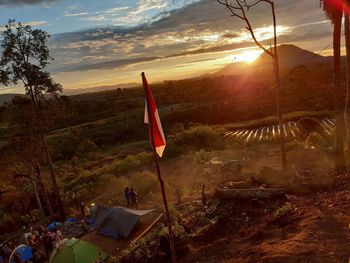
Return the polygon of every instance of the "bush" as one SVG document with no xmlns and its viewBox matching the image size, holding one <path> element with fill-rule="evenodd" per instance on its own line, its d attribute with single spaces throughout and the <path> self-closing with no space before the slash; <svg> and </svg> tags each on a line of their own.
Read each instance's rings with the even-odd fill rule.
<svg viewBox="0 0 350 263">
<path fill-rule="evenodd" d="M 167 258 L 171 258 L 170 253 L 168 237 L 168 226 L 160 225 L 144 237 L 139 240 L 131 245 L 129 249 L 122 252 L 122 257 L 120 262 L 140 262 L 138 261 L 147 262 L 167 262 L 166 258 L 165 258 L 160 255 L 166 255 Z M 189 239 L 188 235 L 183 227 L 176 222 L 173 226 L 174 236 L 175 242 L 175 246 L 177 250 L 182 250 L 185 246 Z"/>
<path fill-rule="evenodd" d="M 60 135 L 52 135 L 47 137 L 47 140 L 52 160 L 54 161 L 61 160 L 70 160 L 74 155 L 75 154 L 76 148 L 80 142 L 80 138 L 76 136 L 69 134 L 62 134 Z"/>
<path fill-rule="evenodd" d="M 194 126 L 184 131 L 184 132 L 169 136 L 168 141 L 168 148 L 167 153 L 171 153 L 171 155 L 175 155 L 180 154 L 187 150 L 191 150 L 210 149 L 208 150 L 221 149 L 224 145 L 224 140 L 222 135 L 220 131 L 208 126 Z"/>
<path fill-rule="evenodd" d="M 145 172 L 138 173 L 131 177 L 130 179 L 129 186 L 133 188 L 137 191 L 139 195 L 139 199 L 142 200 L 148 199 L 156 194 L 160 193 L 160 187 L 158 181 L 157 176 L 152 173 L 144 171 Z"/>
<path fill-rule="evenodd" d="M 74 194 L 76 198 L 81 199 L 85 199 L 89 194 L 93 193 L 96 188 L 96 186 L 100 184 L 109 179 L 107 175 L 119 176 L 117 175 L 123 175 L 129 172 L 142 166 L 147 164 L 152 161 L 152 153 L 142 152 L 133 156 L 131 154 L 125 158 L 121 160 L 116 160 L 111 164 L 95 170 L 82 172 L 79 175 L 69 182 L 66 182 L 63 187 L 65 199 L 67 203 L 71 202 Z M 154 184 L 152 179 L 149 183 L 150 176 L 146 174 L 146 177 L 140 176 L 134 182 L 133 187 L 139 190 L 142 196 L 144 194 L 149 194 L 146 189 L 150 189 L 150 184 Z M 146 182 L 145 186 L 141 185 Z"/>
<path fill-rule="evenodd" d="M 276 218 L 282 218 L 286 216 L 291 212 L 292 208 L 291 204 L 287 202 L 286 203 L 275 211 L 275 213 L 274 213 Z"/>
<path fill-rule="evenodd" d="M 115 175 L 123 175 L 127 173 L 144 165 L 146 165 L 152 162 L 153 158 L 152 153 L 142 152 L 135 155 L 130 155 L 125 158 L 121 160 L 114 161 L 111 165 L 108 166 L 103 168 L 104 172 L 111 173 Z"/>
<path fill-rule="evenodd" d="M 3 233 L 10 232 L 15 229 L 16 223 L 15 221 L 10 214 L 7 213 L 0 209 L 0 233 Z"/>
</svg>

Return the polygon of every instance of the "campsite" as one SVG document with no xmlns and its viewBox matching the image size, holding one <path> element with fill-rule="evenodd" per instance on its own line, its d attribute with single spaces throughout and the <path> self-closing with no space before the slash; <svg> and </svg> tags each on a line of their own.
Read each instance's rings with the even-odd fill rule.
<svg viewBox="0 0 350 263">
<path fill-rule="evenodd" d="M 124 0 L 113 1 L 75 0 L 0 0 L 0 189 L 0 263 L 193 263 L 222 263 L 350 263 L 350 66 L 350 1 L 344 0 L 185 0 Z"/>
</svg>

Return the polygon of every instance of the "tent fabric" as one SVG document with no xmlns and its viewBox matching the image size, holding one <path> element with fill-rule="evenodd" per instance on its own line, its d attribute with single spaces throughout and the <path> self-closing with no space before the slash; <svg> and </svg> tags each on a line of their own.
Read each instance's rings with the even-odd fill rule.
<svg viewBox="0 0 350 263">
<path fill-rule="evenodd" d="M 53 231 L 58 227 L 62 226 L 63 224 L 59 222 L 55 221 L 51 223 L 50 223 L 47 228 L 48 228 L 49 231 Z"/>
<path fill-rule="evenodd" d="M 74 223 L 78 222 L 78 219 L 76 218 L 68 218 L 66 221 L 66 223 Z"/>
<path fill-rule="evenodd" d="M 109 255 L 105 252 L 93 245 L 85 241 L 73 238 L 72 239 L 64 241 L 59 247 L 55 249 L 51 255 L 49 263 L 94 263 L 98 260 L 103 261 L 107 259 Z"/>
<path fill-rule="evenodd" d="M 16 255 L 14 254 L 18 255 L 21 261 L 27 261 L 32 259 L 33 257 L 32 248 L 29 246 L 22 244 L 18 246 L 17 246 L 12 252 L 9 258 L 9 262 L 13 263 L 13 257 Z"/>
<path fill-rule="evenodd" d="M 32 248 L 29 246 L 23 245 L 18 246 L 15 250 L 16 252 L 20 257 L 22 261 L 26 261 L 32 259 L 33 257 Z"/>
<path fill-rule="evenodd" d="M 153 210 L 137 210 L 129 209 L 121 207 L 110 207 L 98 206 L 92 225 L 100 234 L 111 237 L 116 239 L 119 235 L 120 236 L 127 238 L 131 232 L 139 221 L 139 217 L 148 213 Z"/>
</svg>

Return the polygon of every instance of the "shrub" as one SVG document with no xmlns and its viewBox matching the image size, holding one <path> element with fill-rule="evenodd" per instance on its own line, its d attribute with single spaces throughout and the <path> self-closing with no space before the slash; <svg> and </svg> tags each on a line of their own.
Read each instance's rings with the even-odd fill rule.
<svg viewBox="0 0 350 263">
<path fill-rule="evenodd" d="M 118 175 L 123 175 L 127 173 L 144 165 L 146 165 L 152 162 L 152 153 L 142 152 L 135 155 L 130 155 L 125 158 L 121 160 L 114 161 L 111 165 L 108 166 L 103 168 L 104 172 L 113 173 L 111 174 Z"/>
<path fill-rule="evenodd" d="M 152 173 L 144 171 L 145 172 L 138 173 L 131 177 L 130 180 L 130 184 L 129 186 L 133 188 L 138 192 L 140 200 L 143 200 L 152 196 L 153 195 L 160 193 L 160 189 L 157 177 Z"/>
<path fill-rule="evenodd" d="M 169 136 L 168 141 L 168 149 L 167 153 L 171 153 L 171 155 L 176 155 L 181 153 L 187 150 L 191 150 L 210 149 L 210 150 L 223 148 L 224 142 L 223 137 L 220 131 L 214 129 L 214 128 L 207 126 L 194 126 L 184 131 L 184 132 Z"/>
<path fill-rule="evenodd" d="M 129 249 L 122 252 L 122 257 L 120 262 L 137 262 L 141 260 L 143 262 L 164 262 L 167 260 L 160 255 L 165 254 L 170 258 L 170 254 L 168 236 L 168 230 L 167 226 L 161 225 L 154 229 L 148 234 L 143 238 L 132 244 Z M 177 223 L 173 225 L 175 244 L 176 249 L 180 250 L 184 248 L 189 238 L 185 230 L 182 226 Z"/>
<path fill-rule="evenodd" d="M 16 223 L 10 214 L 7 213 L 0 209 L 0 233 L 3 233 L 10 232 L 15 229 Z"/>
<path fill-rule="evenodd" d="M 80 142 L 80 138 L 76 136 L 66 133 L 64 134 L 56 135 L 52 135 L 47 137 L 47 141 L 49 146 L 51 157 L 53 161 L 62 160 L 69 160 L 74 156 L 76 148 Z"/>
<path fill-rule="evenodd" d="M 93 171 L 85 171 L 80 173 L 79 175 L 69 182 L 66 182 L 63 187 L 64 195 L 67 203 L 71 202 L 73 194 L 74 192 L 75 197 L 79 199 L 84 199 L 96 189 L 96 186 L 105 182 L 108 180 L 108 176 L 112 175 L 115 176 L 119 175 L 123 175 L 129 172 L 142 166 L 147 164 L 152 161 L 152 153 L 142 152 L 133 156 L 130 155 L 123 159 L 114 161 L 113 163 L 102 168 L 97 169 Z M 140 193 L 140 195 L 145 195 L 151 193 L 155 191 L 149 191 L 150 187 L 154 183 L 150 176 L 146 174 L 145 176 L 137 176 L 138 179 L 133 181 L 133 187 L 137 189 Z"/>
<path fill-rule="evenodd" d="M 276 218 L 280 218 L 284 217 L 290 213 L 292 209 L 292 207 L 290 203 L 286 202 L 286 203 L 275 211 L 275 213 L 274 213 Z"/>
</svg>

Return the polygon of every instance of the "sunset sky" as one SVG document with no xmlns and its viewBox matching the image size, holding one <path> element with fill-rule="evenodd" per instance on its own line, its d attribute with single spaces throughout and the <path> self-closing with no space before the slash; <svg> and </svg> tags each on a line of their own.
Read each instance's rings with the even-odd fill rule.
<svg viewBox="0 0 350 263">
<path fill-rule="evenodd" d="M 0 18 L 1 30 L 10 18 L 49 32 L 52 36 L 50 42 L 50 49 L 55 60 L 48 69 L 53 73 L 55 80 L 61 83 L 66 89 L 91 87 L 127 83 L 140 83 L 140 71 L 145 71 L 150 81 L 185 78 L 213 72 L 221 68 L 226 64 L 238 61 L 250 61 L 260 54 L 259 50 L 255 47 L 242 22 L 230 16 L 228 10 L 213 0 L 13 0 L 0 0 Z M 319 51 L 332 42 L 332 26 L 325 16 L 319 4 L 319 0 L 276 0 L 279 43 L 289 43 L 315 52 Z M 262 5 L 249 13 L 258 37 L 264 44 L 269 45 L 272 31 L 269 6 Z M 3 88 L 1 93 L 18 92 L 18 88 Z M 321 55 L 330 55 L 329 49 Z"/>
</svg>

